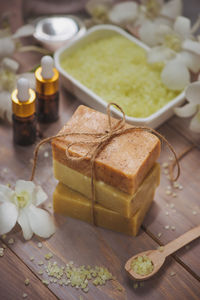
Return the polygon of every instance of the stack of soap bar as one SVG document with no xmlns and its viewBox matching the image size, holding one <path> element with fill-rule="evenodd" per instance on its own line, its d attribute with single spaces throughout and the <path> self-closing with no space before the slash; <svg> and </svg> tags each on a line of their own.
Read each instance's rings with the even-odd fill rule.
<svg viewBox="0 0 200 300">
<path fill-rule="evenodd" d="M 144 131 L 134 131 L 114 138 L 102 151 L 95 160 L 95 188 L 96 202 L 94 211 L 96 225 L 128 234 L 132 235 L 136 235 L 147 211 L 153 199 L 156 187 L 159 183 L 160 172 L 159 165 L 155 163 L 160 153 L 160 141 L 156 136 Z M 94 142 L 94 136 L 84 136 L 85 133 L 102 133 L 108 130 L 108 116 L 84 106 L 79 106 L 73 116 L 58 134 L 77 133 L 82 133 L 83 135 L 70 135 L 58 138 L 52 142 L 53 155 L 54 175 L 60 181 L 54 192 L 54 208 L 55 212 L 60 213 L 89 222 L 91 222 L 91 171 L 90 154 L 95 144 L 90 143 L 84 144 L 82 143 L 71 146 L 69 150 L 71 156 L 82 157 L 82 160 L 76 161 L 68 159 L 66 155 L 66 149 L 67 145 L 78 141 L 82 142 L 86 141 Z M 112 118 L 112 125 L 116 124 L 117 120 Z M 128 123 L 124 127 L 129 128 Z"/>
</svg>

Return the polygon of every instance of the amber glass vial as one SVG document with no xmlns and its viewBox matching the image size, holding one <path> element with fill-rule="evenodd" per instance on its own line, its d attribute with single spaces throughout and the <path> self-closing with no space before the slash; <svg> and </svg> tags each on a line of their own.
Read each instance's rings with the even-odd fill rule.
<svg viewBox="0 0 200 300">
<path fill-rule="evenodd" d="M 59 74 L 57 70 L 58 69 L 53 68 L 53 71 L 54 75 L 49 79 L 44 79 L 42 75 L 42 68 L 40 67 L 35 71 L 36 83 L 37 105 L 37 111 L 38 121 L 42 123 L 49 123 L 57 121 L 59 117 L 59 99 L 58 84 Z"/>
<path fill-rule="evenodd" d="M 35 104 L 36 96 L 35 92 L 31 89 L 29 89 L 29 92 L 30 96 L 28 100 L 24 102 L 19 101 L 18 96 L 17 98 L 18 89 L 14 90 L 11 97 L 12 97 L 12 103 L 13 113 L 12 117 L 13 121 L 13 139 L 16 144 L 24 146 L 33 144 L 35 142 L 36 138 L 36 124 L 37 126 L 36 111 Z"/>
</svg>

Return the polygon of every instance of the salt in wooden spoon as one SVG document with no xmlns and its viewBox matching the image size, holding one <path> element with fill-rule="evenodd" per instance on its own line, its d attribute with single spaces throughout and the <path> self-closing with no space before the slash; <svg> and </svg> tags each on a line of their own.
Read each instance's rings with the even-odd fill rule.
<svg viewBox="0 0 200 300">
<path fill-rule="evenodd" d="M 163 247 L 163 251 L 157 250 L 151 250 L 142 252 L 132 257 L 127 261 L 125 265 L 125 269 L 133 279 L 138 280 L 144 280 L 148 279 L 154 275 L 156 273 L 157 273 L 162 266 L 166 258 L 166 257 L 175 252 L 184 246 L 200 236 L 200 225 L 196 227 L 185 233 L 176 239 L 172 241 Z M 131 262 L 139 256 L 143 256 L 145 255 L 150 258 L 152 262 L 154 267 L 152 272 L 146 275 L 140 275 L 135 272 L 134 271 L 131 267 Z"/>
</svg>

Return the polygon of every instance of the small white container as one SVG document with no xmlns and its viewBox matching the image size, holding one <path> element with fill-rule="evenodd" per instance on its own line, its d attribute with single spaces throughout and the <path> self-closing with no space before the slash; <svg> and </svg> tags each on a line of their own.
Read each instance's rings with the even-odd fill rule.
<svg viewBox="0 0 200 300">
<path fill-rule="evenodd" d="M 98 25 L 88 30 L 84 36 L 75 41 L 70 42 L 69 44 L 59 49 L 55 53 L 55 65 L 61 75 L 61 79 L 65 88 L 77 97 L 80 101 L 93 108 L 97 110 L 101 111 L 105 113 L 106 109 L 108 103 L 65 71 L 62 67 L 60 63 L 60 59 L 64 53 L 65 58 L 77 49 L 93 41 L 110 36 L 118 34 L 123 36 L 140 46 L 147 51 L 149 50 L 149 47 L 117 26 L 109 25 Z M 185 93 L 183 92 L 176 97 L 167 104 L 156 112 L 148 117 L 144 118 L 138 118 L 126 116 L 126 120 L 129 124 L 136 125 L 143 125 L 155 128 L 162 124 L 164 122 L 171 117 L 174 113 L 173 111 L 174 107 L 180 106 L 184 101 L 185 97 Z M 114 115 L 118 117 L 122 117 L 122 114 L 116 109 L 113 106 L 111 109 Z"/>
</svg>

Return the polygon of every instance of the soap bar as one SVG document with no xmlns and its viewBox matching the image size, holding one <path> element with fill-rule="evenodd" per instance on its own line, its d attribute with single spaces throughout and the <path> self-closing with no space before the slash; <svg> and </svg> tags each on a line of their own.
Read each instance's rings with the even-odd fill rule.
<svg viewBox="0 0 200 300">
<path fill-rule="evenodd" d="M 106 208 L 113 210 L 126 217 L 129 218 L 134 215 L 137 211 L 143 204 L 143 199 L 150 193 L 159 185 L 160 175 L 160 169 L 159 164 L 156 163 L 146 176 L 142 183 L 134 194 L 132 195 L 125 193 L 107 184 L 102 181 L 95 181 L 95 190 L 96 202 Z M 60 163 L 56 160 L 53 160 L 54 174 L 55 178 L 70 188 L 80 193 L 91 200 L 91 178 L 64 165 Z"/>
<path fill-rule="evenodd" d="M 136 236 L 147 212 L 153 200 L 155 190 L 154 188 L 143 200 L 142 205 L 135 215 L 130 218 L 127 218 L 112 210 L 110 210 L 98 204 L 95 204 L 94 209 L 95 224 L 101 227 L 133 236 Z M 54 212 L 58 213 L 87 222 L 92 224 L 91 201 L 79 193 L 72 190 L 67 187 L 62 183 L 58 183 L 53 195 L 53 200 Z"/>
<path fill-rule="evenodd" d="M 104 182 L 128 194 L 134 194 L 146 175 L 152 167 L 159 156 L 160 152 L 160 140 L 154 135 L 145 131 L 134 131 L 129 133 L 120 135 L 112 139 L 112 140 L 101 152 L 95 160 L 95 175 L 96 179 Z M 95 140 L 94 136 L 68 135 L 68 136 L 57 138 L 52 141 L 53 158 L 62 164 L 67 166 L 87 176 L 91 177 L 91 166 L 89 154 L 94 150 L 94 144 L 88 144 L 88 142 L 94 142 Z M 104 133 L 108 130 L 108 116 L 82 105 L 81 104 L 70 119 L 59 133 L 60 134 L 75 133 L 91 133 L 95 134 Z M 77 141 L 82 142 L 87 141 L 87 145 L 79 144 L 71 146 L 69 150 L 70 155 L 78 157 L 83 157 L 82 161 L 74 162 L 66 157 L 66 146 Z M 112 118 L 112 126 L 114 126 L 118 120 Z M 126 124 L 125 128 L 131 127 L 130 125 Z"/>
</svg>

